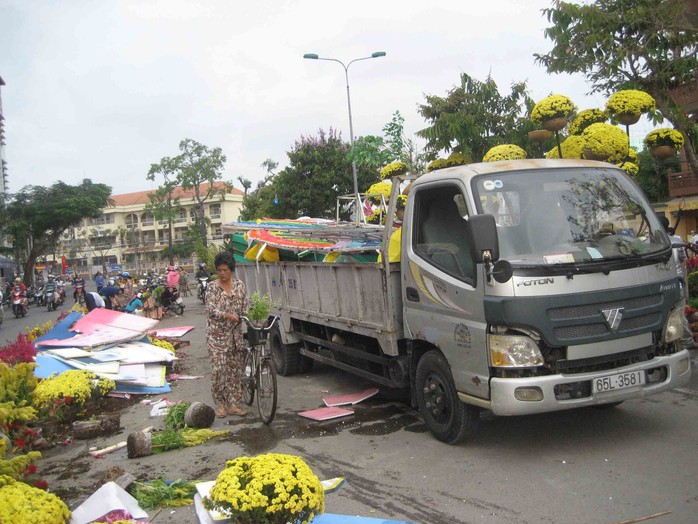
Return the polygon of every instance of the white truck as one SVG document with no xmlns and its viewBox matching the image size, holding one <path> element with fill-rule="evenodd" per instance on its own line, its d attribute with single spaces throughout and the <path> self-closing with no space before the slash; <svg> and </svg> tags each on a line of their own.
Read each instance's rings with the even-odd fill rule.
<svg viewBox="0 0 698 524">
<path fill-rule="evenodd" d="M 684 302 L 667 234 L 641 191 L 623 171 L 607 163 L 582 160 L 520 160 L 467 165 L 439 170 L 416 178 L 411 185 L 402 227 L 401 261 L 390 264 L 387 256 L 390 227 L 385 228 L 382 263 L 279 262 L 238 264 L 237 274 L 246 282 L 249 291 L 270 295 L 279 307 L 273 312 L 281 318 L 268 340 L 278 372 L 284 376 L 307 370 L 315 360 L 356 374 L 390 388 L 410 388 L 412 401 L 436 439 L 457 444 L 476 431 L 481 410 L 490 410 L 496 415 L 521 415 L 597 405 L 614 406 L 625 400 L 656 394 L 687 383 L 691 374 L 689 354 L 678 345 L 683 333 Z M 395 180 L 387 216 L 393 216 L 399 185 Z"/>
</svg>

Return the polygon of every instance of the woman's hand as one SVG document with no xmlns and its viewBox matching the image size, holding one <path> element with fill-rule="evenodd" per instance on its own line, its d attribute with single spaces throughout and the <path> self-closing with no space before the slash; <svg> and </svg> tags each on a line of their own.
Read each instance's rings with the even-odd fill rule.
<svg viewBox="0 0 698 524">
<path fill-rule="evenodd" d="M 236 324 L 239 322 L 239 319 L 235 314 L 231 313 L 225 313 L 225 318 L 229 320 L 231 323 Z"/>
</svg>

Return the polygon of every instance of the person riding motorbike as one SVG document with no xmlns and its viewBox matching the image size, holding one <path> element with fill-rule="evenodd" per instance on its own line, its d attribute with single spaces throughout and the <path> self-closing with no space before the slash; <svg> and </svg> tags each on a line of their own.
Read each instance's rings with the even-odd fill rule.
<svg viewBox="0 0 698 524">
<path fill-rule="evenodd" d="M 48 275 L 47 282 L 44 289 L 44 294 L 49 296 L 54 304 L 58 304 L 59 299 L 58 288 L 57 283 L 53 275 Z M 50 302 L 47 299 L 46 302 Z"/>
<path fill-rule="evenodd" d="M 198 267 L 197 271 L 195 274 L 195 279 L 198 280 L 201 278 L 205 278 L 210 279 L 210 274 L 206 267 L 206 263 L 200 263 Z"/>
<path fill-rule="evenodd" d="M 195 274 L 195 279 L 198 283 L 197 290 L 197 295 L 200 300 L 205 300 L 205 295 L 206 283 L 210 278 L 210 274 L 206 267 L 206 263 L 200 263 L 197 270 Z"/>
<path fill-rule="evenodd" d="M 20 277 L 15 277 L 14 284 L 12 296 L 16 296 L 17 292 L 22 298 L 21 303 L 24 312 L 28 311 L 28 307 L 27 290 L 25 285 Z"/>
<path fill-rule="evenodd" d="M 75 303 L 82 302 L 79 295 L 82 295 L 84 301 L 85 287 L 85 278 L 77 278 L 74 284 L 75 288 L 74 291 L 73 296 Z"/>
</svg>

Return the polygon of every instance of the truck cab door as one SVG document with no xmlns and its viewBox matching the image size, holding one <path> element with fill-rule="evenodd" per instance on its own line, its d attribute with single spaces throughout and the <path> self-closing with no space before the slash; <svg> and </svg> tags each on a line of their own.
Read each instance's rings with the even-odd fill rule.
<svg viewBox="0 0 698 524">
<path fill-rule="evenodd" d="M 468 238 L 466 219 L 473 210 L 468 208 L 463 188 L 456 180 L 436 185 L 420 186 L 411 190 L 406 223 L 407 229 L 403 235 L 403 255 L 401 260 L 403 279 L 403 316 L 406 333 L 413 339 L 424 340 L 441 350 L 449 362 L 457 390 L 483 398 L 489 398 L 489 372 L 485 342 L 485 331 L 482 277 L 478 278 L 478 267 L 474 262 Z"/>
</svg>

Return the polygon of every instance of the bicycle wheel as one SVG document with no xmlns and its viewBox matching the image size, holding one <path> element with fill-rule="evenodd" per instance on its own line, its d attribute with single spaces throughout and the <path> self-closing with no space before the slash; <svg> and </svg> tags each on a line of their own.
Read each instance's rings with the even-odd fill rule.
<svg viewBox="0 0 698 524">
<path fill-rule="evenodd" d="M 275 415 L 277 404 L 277 382 L 276 371 L 270 359 L 261 360 L 257 373 L 257 382 L 258 386 L 257 397 L 257 404 L 259 413 L 262 420 L 267 425 L 271 423 Z"/>
<path fill-rule="evenodd" d="M 241 382 L 242 397 L 245 403 L 250 406 L 252 405 L 254 399 L 255 389 L 255 377 L 253 376 L 254 364 L 254 356 L 252 351 L 248 348 L 244 361 Z"/>
</svg>

